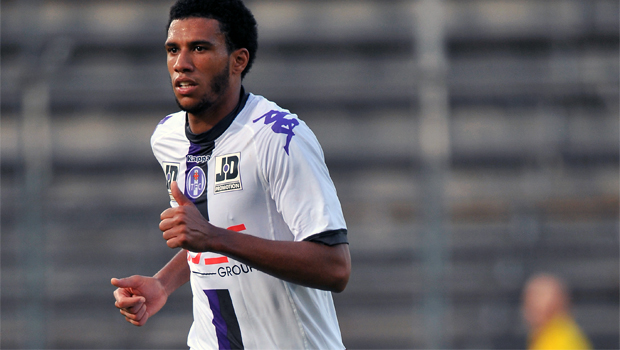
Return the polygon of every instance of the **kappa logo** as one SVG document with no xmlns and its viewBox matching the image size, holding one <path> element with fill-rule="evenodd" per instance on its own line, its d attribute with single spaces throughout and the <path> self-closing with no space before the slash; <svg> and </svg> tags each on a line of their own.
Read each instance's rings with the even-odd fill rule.
<svg viewBox="0 0 620 350">
<path fill-rule="evenodd" d="M 190 198 L 195 199 L 199 198 L 203 193 L 206 187 L 206 177 L 204 172 L 200 166 L 194 166 L 189 172 L 187 176 L 186 183 L 186 193 Z"/>
<path fill-rule="evenodd" d="M 195 163 L 199 163 L 199 164 L 208 162 L 211 157 L 210 155 L 202 155 L 198 156 L 194 155 L 186 155 L 186 161 L 189 162 Z"/>
<path fill-rule="evenodd" d="M 179 163 L 167 162 L 163 162 L 162 165 L 163 165 L 166 179 L 166 183 L 167 189 L 169 193 L 171 201 L 175 201 L 171 194 L 170 190 L 171 184 L 173 181 L 177 181 L 178 174 L 179 170 Z"/>
<path fill-rule="evenodd" d="M 289 146 L 293 136 L 295 135 L 293 131 L 294 127 L 299 126 L 299 122 L 296 118 L 290 119 L 284 118 L 291 113 L 280 111 L 273 110 L 252 121 L 255 123 L 264 117 L 264 124 L 267 125 L 272 124 L 271 128 L 275 133 L 279 133 L 287 135 L 286 143 L 284 147 L 285 152 L 289 155 Z"/>
<path fill-rule="evenodd" d="M 214 193 L 220 193 L 238 190 L 242 190 L 242 186 L 239 167 L 240 157 L 240 153 L 230 154 L 216 157 L 215 166 L 215 182 Z"/>
</svg>

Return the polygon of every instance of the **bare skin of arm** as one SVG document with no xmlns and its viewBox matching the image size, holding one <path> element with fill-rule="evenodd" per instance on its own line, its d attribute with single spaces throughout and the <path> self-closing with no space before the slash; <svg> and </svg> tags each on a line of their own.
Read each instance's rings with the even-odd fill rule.
<svg viewBox="0 0 620 350">
<path fill-rule="evenodd" d="M 305 241 L 300 242 L 278 241 L 269 240 L 213 226 L 203 217 L 191 201 L 185 197 L 174 181 L 171 186 L 172 195 L 180 206 L 167 209 L 162 213 L 160 227 L 169 247 L 174 248 L 180 247 L 190 251 L 201 252 L 214 252 L 228 256 L 280 279 L 305 286 L 336 292 L 344 291 L 349 278 L 351 266 L 349 249 L 347 244 L 342 244 L 331 246 Z"/>
<path fill-rule="evenodd" d="M 116 300 L 115 305 L 125 317 L 127 321 L 137 326 L 141 326 L 145 324 L 149 317 L 154 315 L 163 307 L 167 300 L 168 296 L 182 285 L 189 281 L 190 273 L 186 258 L 187 254 L 186 250 L 181 250 L 156 274 L 152 277 L 134 275 L 130 277 L 120 279 L 112 278 L 111 283 L 118 288 L 113 293 Z"/>
<path fill-rule="evenodd" d="M 118 288 L 114 291 L 115 305 L 125 317 L 127 321 L 137 326 L 143 326 L 148 319 L 160 310 L 166 302 L 169 295 L 189 280 L 190 272 L 187 262 L 187 250 L 199 252 L 211 251 L 228 256 L 280 279 L 305 286 L 336 292 L 344 291 L 349 278 L 351 266 L 348 244 L 329 246 L 308 241 L 298 242 L 273 241 L 213 226 L 203 217 L 193 203 L 181 193 L 175 181 L 171 186 L 172 195 L 180 206 L 167 209 L 162 213 L 160 227 L 169 247 L 174 248 L 183 248 L 168 264 L 152 277 L 137 275 L 121 279 L 112 278 L 111 283 Z"/>
</svg>

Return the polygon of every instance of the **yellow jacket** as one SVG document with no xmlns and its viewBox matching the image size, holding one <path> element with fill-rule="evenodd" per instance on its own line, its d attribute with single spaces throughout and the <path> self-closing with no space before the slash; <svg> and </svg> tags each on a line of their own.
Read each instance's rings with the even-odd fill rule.
<svg viewBox="0 0 620 350">
<path fill-rule="evenodd" d="M 569 315 L 563 314 L 556 316 L 531 338 L 528 345 L 528 350 L 590 350 L 592 347 L 589 341 L 573 319 Z"/>
</svg>

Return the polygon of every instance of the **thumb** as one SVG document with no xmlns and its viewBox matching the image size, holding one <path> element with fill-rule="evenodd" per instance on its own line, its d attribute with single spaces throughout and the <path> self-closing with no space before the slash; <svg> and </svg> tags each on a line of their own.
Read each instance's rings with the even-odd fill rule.
<svg viewBox="0 0 620 350">
<path fill-rule="evenodd" d="M 193 202 L 187 198 L 179 188 L 177 183 L 178 182 L 174 181 L 171 184 L 171 193 L 178 205 L 182 206 L 189 205 L 193 205 Z"/>
<path fill-rule="evenodd" d="M 119 288 L 132 288 L 136 287 L 140 285 L 139 276 L 130 276 L 132 277 L 123 278 L 117 279 L 119 278 L 112 278 L 111 280 L 111 284 Z"/>
</svg>

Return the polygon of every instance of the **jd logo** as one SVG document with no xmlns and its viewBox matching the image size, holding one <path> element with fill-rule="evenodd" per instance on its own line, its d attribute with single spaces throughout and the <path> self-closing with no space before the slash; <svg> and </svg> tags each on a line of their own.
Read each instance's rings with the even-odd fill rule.
<svg viewBox="0 0 620 350">
<path fill-rule="evenodd" d="M 216 169 L 220 169 L 220 173 L 216 175 L 216 182 L 220 182 L 222 181 L 236 179 L 238 176 L 238 168 L 239 158 L 238 153 L 234 155 L 230 155 L 217 158 L 216 163 Z"/>
<path fill-rule="evenodd" d="M 237 190 L 241 190 L 242 188 L 239 169 L 240 153 L 230 154 L 216 157 L 215 172 L 216 170 L 215 179 L 215 184 L 214 193 L 219 193 Z"/>
<path fill-rule="evenodd" d="M 166 185 L 170 195 L 171 200 L 174 200 L 170 192 L 171 183 L 174 181 L 177 181 L 177 178 L 179 170 L 179 163 L 163 162 L 163 164 L 166 180 Z"/>
</svg>

